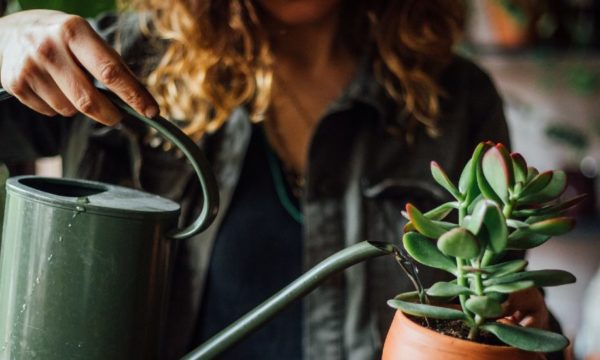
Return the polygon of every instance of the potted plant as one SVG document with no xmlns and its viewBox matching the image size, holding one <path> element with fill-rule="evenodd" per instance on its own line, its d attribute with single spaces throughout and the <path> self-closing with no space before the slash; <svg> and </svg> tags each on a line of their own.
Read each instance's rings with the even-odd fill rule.
<svg viewBox="0 0 600 360">
<path fill-rule="evenodd" d="M 575 282 L 575 277 L 566 271 L 556 270 L 526 270 L 527 260 L 502 261 L 503 256 L 507 250 L 526 250 L 541 245 L 552 236 L 564 234 L 574 227 L 574 220 L 564 215 L 565 211 L 578 203 L 582 196 L 565 201 L 559 199 L 566 186 L 566 174 L 561 171 L 548 171 L 540 173 L 533 167 L 528 167 L 523 157 L 517 153 L 509 153 L 503 145 L 489 142 L 479 144 L 461 174 L 457 187 L 435 161 L 431 163 L 432 177 L 456 199 L 443 204 L 427 212 L 422 212 L 410 203 L 403 214 L 408 220 L 403 238 L 404 248 L 413 259 L 424 265 L 443 270 L 454 276 L 454 280 L 432 284 L 429 288 L 401 294 L 387 303 L 398 310 L 387 337 L 383 354 L 383 360 L 400 359 L 500 359 L 505 360 L 544 358 L 538 353 L 560 351 L 570 343 L 564 336 L 544 330 L 500 323 L 496 321 L 503 316 L 502 304 L 511 293 L 531 288 L 562 285 Z M 457 215 L 457 223 L 446 220 L 454 211 Z"/>
</svg>

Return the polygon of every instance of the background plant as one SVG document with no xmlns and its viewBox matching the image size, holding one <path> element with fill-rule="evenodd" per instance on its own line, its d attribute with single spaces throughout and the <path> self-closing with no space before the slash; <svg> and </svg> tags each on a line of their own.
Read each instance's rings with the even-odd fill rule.
<svg viewBox="0 0 600 360">
<path fill-rule="evenodd" d="M 543 330 L 502 324 L 495 321 L 503 315 L 502 303 L 511 293 L 535 287 L 556 286 L 575 282 L 575 277 L 566 271 L 558 270 L 526 271 L 527 260 L 501 261 L 506 250 L 524 250 L 536 247 L 547 241 L 551 236 L 564 234 L 574 228 L 574 219 L 564 215 L 566 211 L 580 201 L 583 195 L 562 202 L 559 198 L 566 186 L 566 174 L 561 171 L 540 172 L 533 167 L 528 167 L 524 158 L 519 153 L 509 153 L 503 144 L 480 143 L 463 170 L 457 188 L 436 161 L 431 163 L 432 177 L 456 199 L 424 213 L 411 204 L 407 204 L 404 216 L 409 220 L 404 229 L 403 246 L 418 263 L 446 271 L 457 279 L 449 282 L 437 282 L 428 289 L 401 294 L 389 301 L 389 305 L 411 315 L 433 319 L 462 320 L 470 329 L 468 339 L 476 340 L 482 330 L 493 334 L 504 343 L 527 351 L 548 352 L 561 350 L 568 345 L 568 339 L 561 335 Z M 451 303 L 458 296 L 460 303 L 460 310 L 438 304 Z M 446 220 L 452 212 L 458 213 L 458 224 Z"/>
</svg>

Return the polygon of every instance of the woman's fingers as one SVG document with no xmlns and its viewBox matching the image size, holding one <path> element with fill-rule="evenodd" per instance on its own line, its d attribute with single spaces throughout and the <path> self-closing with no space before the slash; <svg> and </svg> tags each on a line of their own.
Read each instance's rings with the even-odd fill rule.
<svg viewBox="0 0 600 360">
<path fill-rule="evenodd" d="M 114 105 L 103 95 L 95 88 L 91 80 L 83 71 L 74 60 L 66 48 L 60 44 L 50 43 L 38 51 L 39 56 L 37 60 L 39 66 L 47 70 L 53 80 L 64 95 L 75 108 L 80 112 L 106 125 L 112 125 L 119 121 L 122 115 Z"/>
<path fill-rule="evenodd" d="M 158 115 L 159 110 L 156 102 L 127 67 L 116 52 L 104 42 L 85 20 L 79 17 L 53 11 L 33 10 L 11 15 L 0 19 L 0 84 L 26 104 L 35 110 L 48 115 L 57 113 L 68 116 L 78 111 L 98 121 L 109 125 L 119 121 L 122 115 L 111 101 L 97 90 L 93 84 L 93 78 L 97 79 L 138 112 L 151 117 Z"/>
<path fill-rule="evenodd" d="M 38 96 L 34 90 L 32 90 L 30 86 L 27 84 L 23 85 L 22 89 L 13 94 L 18 100 L 35 111 L 50 117 L 57 115 L 57 112 L 53 109 L 43 100 Z"/>
<path fill-rule="evenodd" d="M 42 100 L 51 107 L 54 112 L 66 117 L 75 115 L 78 111 L 66 97 L 49 74 L 43 71 L 38 71 L 37 74 L 30 79 L 29 84 L 33 92 Z"/>
<path fill-rule="evenodd" d="M 549 315 L 542 293 L 536 288 L 529 289 L 510 294 L 509 298 L 503 305 L 505 316 L 500 322 L 516 324 L 523 326 L 547 329 L 549 325 Z"/>
<path fill-rule="evenodd" d="M 92 76 L 98 80 L 138 112 L 149 117 L 158 116 L 158 107 L 155 101 L 148 91 L 144 88 L 122 61 L 118 54 L 102 40 L 98 34 L 92 29 L 86 21 L 75 17 L 64 25 L 64 40 L 70 52 L 80 65 L 89 71 Z"/>
</svg>

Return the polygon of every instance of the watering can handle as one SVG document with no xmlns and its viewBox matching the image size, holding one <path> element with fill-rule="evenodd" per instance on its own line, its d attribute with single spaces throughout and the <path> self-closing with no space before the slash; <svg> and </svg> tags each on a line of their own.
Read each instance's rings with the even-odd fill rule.
<svg viewBox="0 0 600 360">
<path fill-rule="evenodd" d="M 219 203 L 219 194 L 215 179 L 210 165 L 199 147 L 173 123 L 159 116 L 151 119 L 141 115 L 134 110 L 121 100 L 114 94 L 108 90 L 99 88 L 100 91 L 109 98 L 120 108 L 128 114 L 156 130 L 159 133 L 174 144 L 187 158 L 190 162 L 200 182 L 203 198 L 203 205 L 200 213 L 193 223 L 183 229 L 179 229 L 168 235 L 171 238 L 179 240 L 188 238 L 205 230 L 214 220 L 218 211 Z M 0 102 L 13 96 L 0 87 Z"/>
</svg>

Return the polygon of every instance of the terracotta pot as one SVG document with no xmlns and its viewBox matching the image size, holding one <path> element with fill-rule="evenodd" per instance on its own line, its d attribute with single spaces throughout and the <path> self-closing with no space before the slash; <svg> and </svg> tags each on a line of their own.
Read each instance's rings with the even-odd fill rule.
<svg viewBox="0 0 600 360">
<path fill-rule="evenodd" d="M 528 352 L 506 346 L 485 345 L 444 335 L 421 326 L 406 317 L 401 311 L 397 311 L 388 333 L 384 346 L 382 360 L 436 360 L 440 359 L 447 360 L 542 360 L 546 357 L 541 354 Z"/>
</svg>

